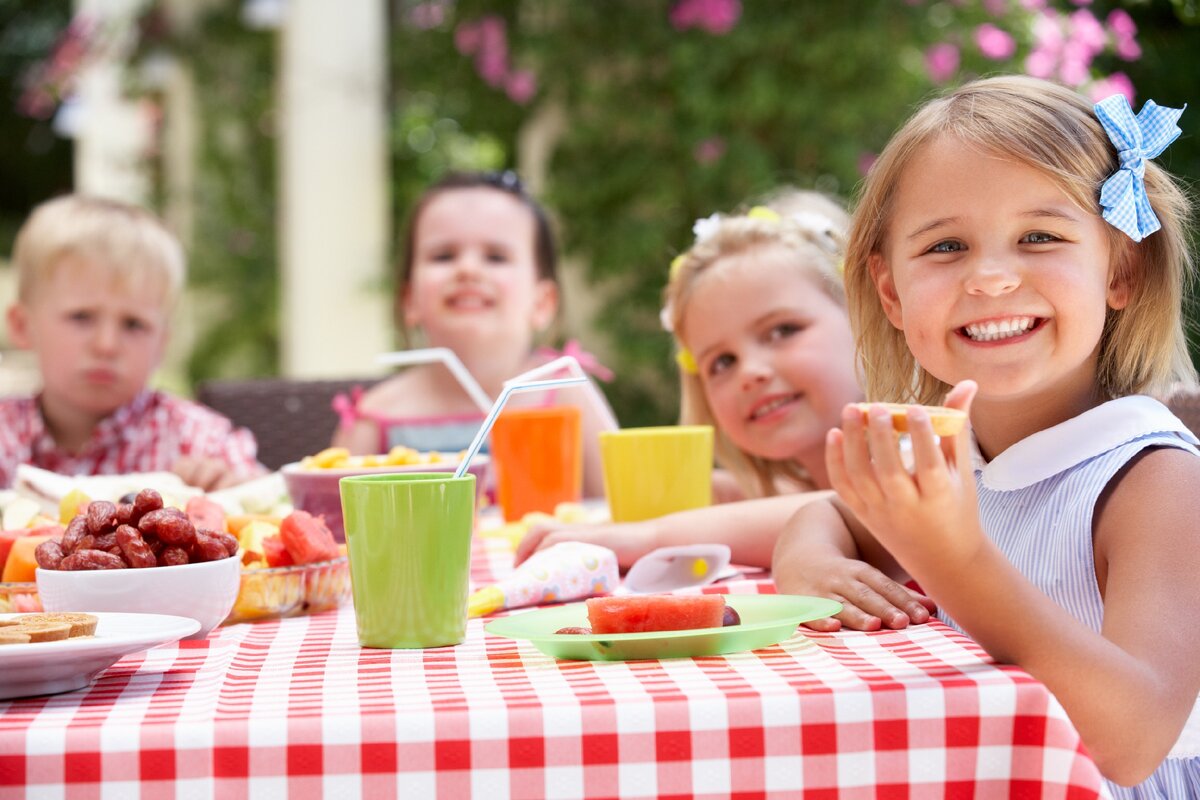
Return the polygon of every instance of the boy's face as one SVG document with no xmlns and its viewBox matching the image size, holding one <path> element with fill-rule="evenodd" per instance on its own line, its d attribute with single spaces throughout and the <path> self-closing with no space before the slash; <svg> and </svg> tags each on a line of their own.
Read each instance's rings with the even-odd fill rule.
<svg viewBox="0 0 1200 800">
<path fill-rule="evenodd" d="M 26 302 L 19 302 L 8 310 L 9 333 L 15 344 L 36 353 L 44 386 L 43 400 L 48 409 L 102 418 L 132 400 L 144 387 L 161 360 L 166 341 L 167 319 L 161 285 L 155 281 L 130 281 L 128 287 L 114 279 L 110 271 L 78 258 L 61 263 L 34 291 Z"/>
</svg>

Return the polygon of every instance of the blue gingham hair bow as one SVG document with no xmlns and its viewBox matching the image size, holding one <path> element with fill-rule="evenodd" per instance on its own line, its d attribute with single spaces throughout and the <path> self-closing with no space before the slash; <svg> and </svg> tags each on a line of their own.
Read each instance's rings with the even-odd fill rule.
<svg viewBox="0 0 1200 800">
<path fill-rule="evenodd" d="M 1144 180 L 1146 159 L 1155 158 L 1182 133 L 1176 123 L 1184 110 L 1159 106 L 1152 100 L 1148 100 L 1136 118 L 1124 94 L 1115 94 L 1095 104 L 1094 109 L 1101 124 L 1118 152 L 1121 167 L 1103 183 L 1100 196 L 1104 219 L 1137 242 L 1160 229 L 1161 225 L 1146 195 Z"/>
</svg>

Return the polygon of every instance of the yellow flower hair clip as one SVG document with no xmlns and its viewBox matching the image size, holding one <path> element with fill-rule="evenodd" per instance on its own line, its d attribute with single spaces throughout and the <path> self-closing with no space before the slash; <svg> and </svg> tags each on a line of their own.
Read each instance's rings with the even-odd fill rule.
<svg viewBox="0 0 1200 800">
<path fill-rule="evenodd" d="M 680 346 L 675 356 L 676 363 L 683 372 L 692 375 L 697 375 L 699 371 L 698 366 L 691 352 L 685 347 Z"/>
<path fill-rule="evenodd" d="M 746 213 L 747 218 L 758 219 L 770 222 L 780 222 L 782 218 L 775 210 L 762 206 L 755 206 Z"/>
<path fill-rule="evenodd" d="M 681 253 L 674 258 L 670 263 L 669 272 L 669 280 L 674 281 L 686 260 L 687 253 Z"/>
</svg>

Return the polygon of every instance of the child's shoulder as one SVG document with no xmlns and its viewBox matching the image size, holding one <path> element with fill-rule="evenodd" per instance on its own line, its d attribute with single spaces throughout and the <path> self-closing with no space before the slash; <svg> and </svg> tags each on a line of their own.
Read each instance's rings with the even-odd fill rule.
<svg viewBox="0 0 1200 800">
<path fill-rule="evenodd" d="M 359 411 L 373 416 L 390 417 L 433 415 L 444 412 L 445 403 L 437 394 L 438 390 L 433 378 L 432 370 L 425 367 L 414 367 L 380 382 L 363 393 L 357 404 Z"/>
</svg>

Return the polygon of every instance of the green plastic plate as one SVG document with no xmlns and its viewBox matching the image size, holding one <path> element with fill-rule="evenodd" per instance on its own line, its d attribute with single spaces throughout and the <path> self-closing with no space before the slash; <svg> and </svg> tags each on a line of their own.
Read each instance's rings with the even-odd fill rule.
<svg viewBox="0 0 1200 800">
<path fill-rule="evenodd" d="M 588 627 L 585 602 L 541 609 L 497 619 L 485 624 L 485 631 L 496 636 L 529 641 L 544 654 L 560 659 L 621 661 L 626 660 L 679 658 L 719 655 L 767 647 L 790 638 L 798 624 L 840 613 L 842 606 L 838 602 L 822 598 L 793 595 L 725 595 L 726 602 L 740 614 L 742 624 L 735 626 L 677 631 L 595 635 L 555 634 L 562 627 Z"/>
</svg>

